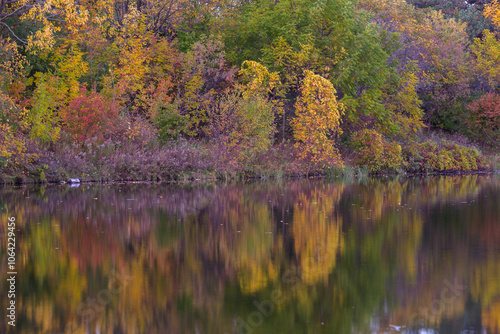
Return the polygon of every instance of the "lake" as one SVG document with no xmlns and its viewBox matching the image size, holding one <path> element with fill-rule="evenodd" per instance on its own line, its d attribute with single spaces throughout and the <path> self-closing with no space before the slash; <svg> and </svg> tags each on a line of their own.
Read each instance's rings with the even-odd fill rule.
<svg viewBox="0 0 500 334">
<path fill-rule="evenodd" d="M 121 184 L 0 188 L 1 279 L 1 303 L 4 314 L 0 317 L 0 332 L 21 333 L 407 333 L 500 333 L 500 176 L 490 175 L 459 176 L 266 180 L 241 183 Z M 8 273 L 15 269 L 15 328 L 8 324 L 9 288 Z M 8 217 L 15 217 L 15 268 L 8 268 Z"/>
</svg>

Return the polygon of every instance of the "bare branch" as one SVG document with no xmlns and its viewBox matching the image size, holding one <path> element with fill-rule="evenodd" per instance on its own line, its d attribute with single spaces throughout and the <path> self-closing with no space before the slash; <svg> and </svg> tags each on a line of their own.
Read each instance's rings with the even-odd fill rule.
<svg viewBox="0 0 500 334">
<path fill-rule="evenodd" d="M 21 43 L 26 44 L 27 44 L 27 42 L 18 37 L 11 29 L 6 23 L 2 22 L 0 22 L 0 24 L 2 24 L 7 27 L 7 28 L 15 38 L 21 42 Z"/>
</svg>

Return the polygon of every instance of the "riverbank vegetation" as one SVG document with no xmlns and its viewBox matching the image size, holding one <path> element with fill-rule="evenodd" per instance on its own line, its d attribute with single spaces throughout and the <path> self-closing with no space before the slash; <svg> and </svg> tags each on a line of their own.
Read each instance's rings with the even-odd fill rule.
<svg viewBox="0 0 500 334">
<path fill-rule="evenodd" d="M 168 0 L 134 1 L 15 0 L 0 6 L 0 180 L 5 181 L 55 181 L 75 176 L 85 180 L 158 180 L 200 178 L 271 177 L 311 174 L 349 174 L 391 172 L 432 172 L 494 170 L 500 165 L 497 153 L 500 148 L 500 39 L 500 6 L 497 1 L 466 2 L 381 0 L 215 1 Z"/>
</svg>

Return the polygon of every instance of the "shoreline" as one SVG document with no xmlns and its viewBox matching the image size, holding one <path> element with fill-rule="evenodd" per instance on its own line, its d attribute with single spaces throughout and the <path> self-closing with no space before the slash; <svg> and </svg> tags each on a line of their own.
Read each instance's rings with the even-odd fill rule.
<svg viewBox="0 0 500 334">
<path fill-rule="evenodd" d="M 498 174 L 500 171 L 496 170 L 475 170 L 470 171 L 441 171 L 413 173 L 404 172 L 402 173 L 381 173 L 357 174 L 316 174 L 310 175 L 304 174 L 280 176 L 279 177 L 271 176 L 266 177 L 264 176 L 233 177 L 223 178 L 212 177 L 202 178 L 187 177 L 182 179 L 158 180 L 134 179 L 108 180 L 83 179 L 76 183 L 71 183 L 64 180 L 58 180 L 42 181 L 34 179 L 24 180 L 21 182 L 4 181 L 0 179 L 0 188 L 6 187 L 31 186 L 35 185 L 39 186 L 48 185 L 67 185 L 77 187 L 81 185 L 114 184 L 173 184 L 203 182 L 215 182 L 226 181 L 235 182 L 265 180 L 281 180 L 304 179 L 326 179 L 343 177 L 344 178 L 359 178 L 398 177 L 408 177 L 441 176 L 454 176 Z"/>
</svg>

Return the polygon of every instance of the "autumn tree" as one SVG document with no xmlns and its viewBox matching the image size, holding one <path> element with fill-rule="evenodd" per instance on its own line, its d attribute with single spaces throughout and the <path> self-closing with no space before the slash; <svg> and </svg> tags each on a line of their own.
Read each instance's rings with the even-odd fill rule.
<svg viewBox="0 0 500 334">
<path fill-rule="evenodd" d="M 17 127 L 21 121 L 20 117 L 24 106 L 20 103 L 23 98 L 22 94 L 26 84 L 25 70 L 27 64 L 26 59 L 18 50 L 16 43 L 9 38 L 4 39 L 0 37 L 0 123 L 7 123 Z"/>
<path fill-rule="evenodd" d="M 401 76 L 404 80 L 413 76 L 418 80 L 412 84 L 418 95 L 427 125 L 440 126 L 441 113 L 454 108 L 455 104 L 463 99 L 469 94 L 469 88 L 472 77 L 469 70 L 470 58 L 467 48 L 469 43 L 465 29 L 467 25 L 452 18 L 447 18 L 440 12 L 418 10 L 404 0 L 392 1 L 382 1 L 362 0 L 359 5 L 372 13 L 382 29 L 392 37 L 386 41 L 393 59 L 395 59 L 394 66 L 398 72 L 402 70 L 408 74 Z M 399 85 L 390 84 L 391 89 Z"/>
<path fill-rule="evenodd" d="M 26 111 L 24 107 L 21 103 L 21 94 L 25 84 L 24 69 L 26 64 L 25 59 L 18 51 L 15 43 L 8 38 L 3 40 L 0 36 L 0 168 L 3 168 L 13 162 L 17 164 L 21 163 L 25 150 L 25 143 L 20 136 L 26 125 L 25 119 Z"/>
<path fill-rule="evenodd" d="M 483 16 L 482 12 L 485 4 L 492 2 L 489 0 L 478 0 L 480 1 L 473 0 L 469 1 L 457 0 L 409 0 L 408 3 L 415 6 L 416 8 L 423 9 L 427 8 L 442 12 L 446 19 L 452 18 L 458 21 L 461 21 L 467 24 L 466 30 L 470 40 L 477 38 L 486 29 L 490 29 L 491 25 L 491 22 Z"/>
<path fill-rule="evenodd" d="M 267 100 L 272 103 L 276 124 L 278 124 L 281 118 L 282 137 L 283 141 L 285 138 L 285 132 L 286 112 L 284 100 L 284 96 L 286 92 L 286 87 L 282 82 L 278 73 L 279 72 L 270 72 L 266 66 L 254 61 L 244 61 L 239 72 L 241 82 L 244 96 L 259 96 Z"/>
<path fill-rule="evenodd" d="M 341 117 L 344 112 L 344 105 L 338 102 L 336 96 L 336 91 L 331 82 L 324 78 L 307 70 L 300 90 L 301 94 L 295 105 L 296 111 L 296 116 L 292 121 L 292 126 L 294 133 L 294 137 L 297 141 L 296 145 L 300 151 L 299 155 L 308 165 L 308 172 L 313 168 L 322 168 L 337 165 L 342 165 L 342 161 L 334 144 L 333 136 L 337 135 L 341 133 L 340 124 Z"/>
<path fill-rule="evenodd" d="M 495 93 L 487 93 L 480 98 L 469 105 L 470 113 L 466 119 L 467 129 L 471 137 L 485 145 L 497 148 L 500 143 L 500 96 Z"/>
<path fill-rule="evenodd" d="M 65 125 L 65 129 L 72 137 L 76 141 L 81 143 L 88 139 L 93 138 L 101 140 L 107 138 L 112 134 L 113 130 L 119 123 L 118 115 L 111 101 L 107 100 L 102 96 L 95 92 L 88 94 L 84 89 L 81 93 L 68 103 L 68 106 L 63 109 L 61 113 Z"/>
<path fill-rule="evenodd" d="M 217 143 L 222 160 L 231 163 L 237 163 L 246 165 L 250 163 L 260 154 L 266 152 L 272 143 L 272 138 L 274 128 L 273 123 L 274 116 L 272 103 L 261 95 L 257 94 L 248 95 L 241 91 L 236 90 L 222 95 L 218 99 L 218 103 L 213 105 L 210 109 L 208 114 L 210 121 L 208 129 L 211 138 Z"/>
<path fill-rule="evenodd" d="M 205 134 L 203 127 L 209 122 L 207 111 L 216 103 L 218 97 L 228 91 L 234 82 L 234 76 L 237 70 L 226 62 L 225 57 L 224 45 L 221 39 L 216 36 L 208 36 L 193 45 L 192 50 L 183 55 L 183 72 L 180 93 L 176 97 L 180 103 L 181 113 L 190 115 L 192 129 L 194 134 L 199 135 Z"/>
<path fill-rule="evenodd" d="M 500 84 L 500 77 L 498 73 L 500 68 L 500 43 L 497 38 L 495 32 L 487 30 L 484 30 L 482 38 L 477 38 L 471 46 L 471 50 L 475 57 L 475 67 L 477 71 L 488 83 L 490 91 L 498 88 Z M 497 0 L 496 0 L 485 6 L 483 13 L 485 17 L 490 19 L 498 30 L 500 27 L 500 5 Z"/>
<path fill-rule="evenodd" d="M 494 33 L 485 29 L 482 39 L 476 39 L 470 49 L 475 57 L 475 68 L 478 72 L 485 80 L 489 86 L 489 89 L 494 90 L 500 85 L 500 76 L 499 72 L 500 68 L 500 43 L 496 38 Z"/>
</svg>

